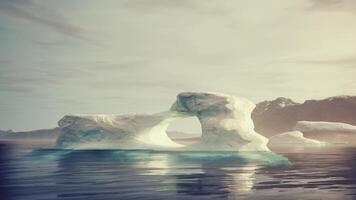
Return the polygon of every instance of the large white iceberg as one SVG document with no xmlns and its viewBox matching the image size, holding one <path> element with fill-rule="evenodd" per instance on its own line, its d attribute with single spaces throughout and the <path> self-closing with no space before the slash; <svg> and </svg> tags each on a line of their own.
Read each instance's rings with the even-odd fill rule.
<svg viewBox="0 0 356 200">
<path fill-rule="evenodd" d="M 182 150 L 208 150 L 215 151 L 220 150 L 243 151 L 270 151 L 267 147 L 268 139 L 254 131 L 254 125 L 251 117 L 251 113 L 255 106 L 253 103 L 245 99 L 227 95 L 212 93 L 182 93 L 178 95 L 176 100 L 169 111 L 155 114 L 110 115 L 68 115 L 62 118 L 58 123 L 62 131 L 57 141 L 57 147 L 62 148 L 106 148 L 129 149 L 159 149 Z M 173 121 L 181 118 L 195 116 L 200 120 L 202 128 L 202 138 L 195 144 L 186 146 L 172 141 L 167 135 L 166 131 L 169 124 Z"/>
<path fill-rule="evenodd" d="M 327 143 L 312 139 L 311 139 L 304 137 L 303 133 L 299 131 L 289 131 L 291 132 L 287 132 L 272 136 L 269 140 L 268 145 L 270 147 L 277 147 L 281 146 L 293 148 L 294 147 L 316 147 L 325 146 Z"/>
<path fill-rule="evenodd" d="M 199 119 L 202 129 L 202 136 L 199 142 L 188 147 L 193 149 L 212 150 L 228 150 L 251 151 L 269 151 L 266 145 L 268 141 L 268 139 L 254 131 L 254 125 L 251 116 L 251 111 L 255 108 L 255 104 L 246 99 L 222 94 L 212 93 L 196 93 L 186 92 L 178 95 L 176 101 L 170 110 L 188 116 L 194 115 Z"/>
</svg>

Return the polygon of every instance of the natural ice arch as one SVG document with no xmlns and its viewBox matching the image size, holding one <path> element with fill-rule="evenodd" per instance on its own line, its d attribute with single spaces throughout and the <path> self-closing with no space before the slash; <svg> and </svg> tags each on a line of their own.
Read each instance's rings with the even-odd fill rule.
<svg viewBox="0 0 356 200">
<path fill-rule="evenodd" d="M 254 131 L 254 125 L 250 114 L 256 105 L 245 99 L 227 95 L 212 93 L 180 93 L 171 108 L 169 112 L 165 112 L 154 114 L 112 115 L 68 115 L 61 119 L 58 123 L 62 130 L 62 133 L 57 141 L 57 147 L 64 148 L 112 148 L 135 149 L 158 149 L 187 150 L 202 150 L 217 151 L 221 150 L 238 151 L 269 151 L 266 145 L 269 140 Z M 166 133 L 166 129 L 171 122 L 178 119 L 191 116 L 196 116 L 200 121 L 202 128 L 202 136 L 200 140 L 197 144 L 186 146 L 176 143 L 169 138 Z"/>
<path fill-rule="evenodd" d="M 177 139 L 196 138 L 197 138 L 201 137 L 202 133 L 201 126 L 200 122 L 198 118 L 194 116 L 195 117 L 186 117 L 172 121 L 168 126 L 167 130 L 167 134 L 170 138 L 174 140 Z"/>
<path fill-rule="evenodd" d="M 254 125 L 251 116 L 252 111 L 256 106 L 249 100 L 228 95 L 213 93 L 200 93 L 186 92 L 178 94 L 176 102 L 171 106 L 171 111 L 176 112 L 182 115 L 195 116 L 199 119 L 202 127 L 202 135 L 201 139 L 198 143 L 188 147 L 189 149 L 212 150 L 225 150 L 254 151 L 269 151 L 266 145 L 267 145 L 268 139 L 254 131 Z"/>
</svg>

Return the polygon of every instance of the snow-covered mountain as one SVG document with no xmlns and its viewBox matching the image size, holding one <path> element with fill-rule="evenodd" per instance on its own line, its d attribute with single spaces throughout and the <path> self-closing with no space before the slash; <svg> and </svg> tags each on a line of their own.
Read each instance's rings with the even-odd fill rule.
<svg viewBox="0 0 356 200">
<path fill-rule="evenodd" d="M 255 124 L 255 130 L 260 133 L 268 137 L 280 133 L 292 130 L 298 121 L 318 121 L 337 122 L 341 122 L 353 125 L 356 125 L 356 96 L 336 96 L 320 100 L 308 100 L 303 103 L 296 103 L 289 99 L 285 98 L 278 98 L 272 101 L 265 101 L 258 104 L 252 114 L 252 118 Z"/>
<path fill-rule="evenodd" d="M 297 103 L 288 98 L 280 97 L 277 98 L 277 99 L 270 101 L 264 101 L 257 104 L 256 107 L 253 112 L 256 114 L 261 114 L 270 110 L 275 110 L 291 106 L 300 104 L 298 103 Z"/>
</svg>

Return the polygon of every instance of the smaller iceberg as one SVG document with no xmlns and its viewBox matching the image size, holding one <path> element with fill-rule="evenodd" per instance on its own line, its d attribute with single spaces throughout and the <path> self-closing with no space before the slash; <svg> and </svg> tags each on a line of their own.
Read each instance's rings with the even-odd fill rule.
<svg viewBox="0 0 356 200">
<path fill-rule="evenodd" d="M 347 145 L 352 146 L 356 145 L 356 126 L 344 123 L 337 122 L 315 121 L 298 121 L 293 129 L 297 131 L 303 132 L 306 137 L 338 145 Z"/>
<path fill-rule="evenodd" d="M 293 130 L 304 132 L 304 133 L 309 132 L 324 132 L 343 133 L 356 134 L 356 126 L 354 126 L 349 124 L 337 122 L 315 121 L 298 121 L 295 126 Z"/>
<path fill-rule="evenodd" d="M 304 137 L 303 133 L 299 131 L 290 131 L 292 132 L 287 132 L 283 133 L 273 136 L 269 139 L 268 146 L 271 147 L 319 147 L 327 145 L 327 143 L 312 139 L 311 139 Z"/>
</svg>

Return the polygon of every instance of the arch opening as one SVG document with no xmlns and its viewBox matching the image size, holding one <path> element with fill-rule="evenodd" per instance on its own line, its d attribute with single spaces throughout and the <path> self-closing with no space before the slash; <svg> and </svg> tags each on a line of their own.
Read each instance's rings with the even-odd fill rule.
<svg viewBox="0 0 356 200">
<path fill-rule="evenodd" d="M 166 132 L 167 132 L 168 137 L 174 141 L 180 144 L 184 144 L 184 145 L 196 143 L 201 137 L 202 135 L 201 124 L 197 117 L 193 116 L 191 117 L 182 118 L 171 122 L 168 127 Z"/>
</svg>

